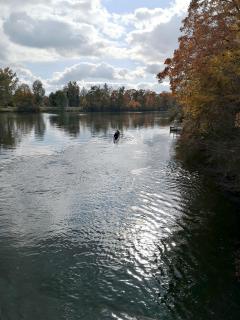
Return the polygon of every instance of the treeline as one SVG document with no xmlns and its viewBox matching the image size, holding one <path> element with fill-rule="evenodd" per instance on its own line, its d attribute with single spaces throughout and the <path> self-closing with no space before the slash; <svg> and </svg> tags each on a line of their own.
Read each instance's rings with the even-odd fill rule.
<svg viewBox="0 0 240 320">
<path fill-rule="evenodd" d="M 166 111 L 175 107 L 176 107 L 176 101 L 171 93 L 165 92 L 158 94 L 155 92 L 148 90 L 125 89 L 124 87 L 114 90 L 106 84 L 103 86 L 92 86 L 88 91 L 84 88 L 81 90 L 76 82 L 70 82 L 63 89 L 49 95 L 49 103 L 50 105 L 60 109 L 66 109 L 69 107 L 81 108 L 81 110 L 89 112 L 102 112 L 111 111 L 115 112 L 128 111 L 158 111 L 156 110 Z"/>
<path fill-rule="evenodd" d="M 29 85 L 23 83 L 19 83 L 17 75 L 8 67 L 4 69 L 0 69 L 0 107 L 7 108 L 13 108 L 21 112 L 21 111 L 36 112 L 40 111 L 40 107 L 46 103 L 47 99 L 45 95 L 45 90 L 40 80 L 36 80 L 33 84 L 31 89 Z"/>
<path fill-rule="evenodd" d="M 217 0 L 192 0 L 188 11 L 188 15 L 184 20 L 181 30 L 183 35 L 179 38 L 179 47 L 174 53 L 173 57 L 166 60 L 166 68 L 158 75 L 160 82 L 166 77 L 170 79 L 172 91 L 178 102 L 182 107 L 184 122 L 184 129 L 179 144 L 179 150 L 186 160 L 200 159 L 218 178 L 221 183 L 233 191 L 240 192 L 240 22 L 240 4 L 238 0 L 221 1 Z"/>
<path fill-rule="evenodd" d="M 41 81 L 36 80 L 31 87 L 27 84 L 19 83 L 17 76 L 10 68 L 0 69 L 0 107 L 13 107 L 18 111 L 22 111 L 37 112 L 41 110 L 53 109 L 57 111 L 62 111 L 74 108 L 88 112 L 104 112 L 139 111 L 166 111 L 173 110 L 177 107 L 176 100 L 171 93 L 167 92 L 158 93 L 148 90 L 125 89 L 123 86 L 118 89 L 113 89 L 106 84 L 103 86 L 93 86 L 88 90 L 84 88 L 80 89 L 77 82 L 71 81 L 62 89 L 52 93 L 48 96 L 45 95 L 45 90 Z"/>
</svg>

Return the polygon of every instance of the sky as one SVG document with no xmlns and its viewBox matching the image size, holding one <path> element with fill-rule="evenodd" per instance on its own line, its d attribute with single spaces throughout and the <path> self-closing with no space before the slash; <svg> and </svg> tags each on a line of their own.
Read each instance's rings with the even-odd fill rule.
<svg viewBox="0 0 240 320">
<path fill-rule="evenodd" d="M 52 0 L 0 0 L 0 67 L 10 66 L 17 74 L 21 82 L 30 84 L 37 79 L 42 81 L 48 93 L 61 88 L 69 81 L 77 81 L 80 86 L 88 88 L 92 85 L 100 85 L 107 83 L 114 88 L 121 86 L 129 88 L 152 90 L 159 92 L 169 90 L 169 86 L 167 82 L 161 84 L 157 83 L 156 74 L 163 69 L 165 59 L 172 56 L 174 50 L 178 44 L 177 40 L 180 34 L 181 21 L 186 15 L 190 0 Z"/>
</svg>

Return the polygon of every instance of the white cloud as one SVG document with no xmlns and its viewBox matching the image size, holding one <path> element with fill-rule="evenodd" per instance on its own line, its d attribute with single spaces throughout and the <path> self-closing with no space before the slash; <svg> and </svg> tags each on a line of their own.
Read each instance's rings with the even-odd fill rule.
<svg viewBox="0 0 240 320">
<path fill-rule="evenodd" d="M 30 59 L 32 54 L 27 55 L 29 50 L 33 48 L 40 50 L 45 50 L 45 57 L 50 56 L 55 59 L 60 56 L 75 58 L 85 56 L 90 56 L 101 57 L 105 55 L 111 56 L 117 58 L 130 57 L 133 59 L 146 59 L 150 61 L 156 61 L 169 52 L 176 46 L 179 33 L 180 20 L 179 16 L 183 11 L 186 6 L 187 1 L 175 0 L 174 4 L 166 9 L 157 8 L 153 9 L 142 8 L 138 8 L 134 13 L 126 15 L 118 15 L 109 13 L 101 4 L 100 0 L 55 0 L 49 1 L 43 0 L 39 0 L 33 4 L 31 0 L 17 1 L 11 0 L 4 3 L 5 10 L 0 15 L 3 16 L 3 28 L 11 43 L 18 46 L 14 52 L 21 51 L 21 47 L 25 47 L 26 56 Z M 39 60 L 42 60 L 42 52 L 39 51 Z M 37 57 L 37 51 L 36 49 L 33 57 Z"/>
<path fill-rule="evenodd" d="M 76 27 L 70 23 L 58 20 L 50 19 L 34 19 L 23 12 L 18 12 L 10 15 L 10 16 L 5 22 L 3 26 L 6 34 L 12 42 L 26 47 L 44 49 L 53 49 L 63 55 L 68 55 L 72 52 L 75 51 L 84 56 L 88 55 L 91 56 L 96 56 L 99 52 L 99 50 L 103 49 L 106 45 L 98 39 L 97 34 L 92 26 L 87 24 L 81 24 L 80 26 Z"/>
<path fill-rule="evenodd" d="M 168 55 L 171 55 L 173 51 L 177 46 L 178 38 L 180 34 L 179 27 L 181 23 L 182 18 L 176 15 L 167 23 L 161 23 L 156 26 L 151 30 L 141 30 L 133 31 L 129 34 L 127 40 L 130 48 L 132 48 L 131 51 L 132 56 L 138 59 L 147 61 L 155 63 L 163 62 Z"/>
<path fill-rule="evenodd" d="M 43 80 L 38 78 L 30 71 L 30 70 L 26 68 L 22 65 L 12 64 L 11 67 L 17 75 L 20 82 L 21 83 L 25 83 L 31 86 L 34 81 L 38 79 L 41 80 Z"/>
<path fill-rule="evenodd" d="M 45 78 L 46 87 L 59 86 L 71 80 L 82 81 L 86 83 L 103 82 L 119 83 L 132 86 L 151 86 L 159 88 L 155 75 L 161 70 L 163 62 L 177 46 L 177 40 L 182 17 L 186 10 L 190 0 L 174 0 L 166 9 L 158 8 L 153 9 L 145 8 L 140 8 L 129 14 L 115 14 L 108 11 L 102 4 L 101 0 L 7 0 L 0 0 L 0 63 L 21 66 L 19 70 L 21 77 L 27 81 L 34 79 L 34 75 L 24 67 L 25 62 L 37 63 L 45 61 L 55 61 L 62 72 L 55 72 L 50 80 Z M 73 66 L 65 69 L 61 64 L 63 60 L 75 61 Z M 124 64 L 128 67 L 119 67 Z"/>
<path fill-rule="evenodd" d="M 61 85 L 65 84 L 70 81 L 75 81 L 79 82 L 84 80 L 85 81 L 100 81 L 104 82 L 115 81 L 117 82 L 122 81 L 133 82 L 141 78 L 145 78 L 145 69 L 141 67 L 138 67 L 133 70 L 130 70 L 126 68 L 119 68 L 114 66 L 107 63 L 102 62 L 97 64 L 91 63 L 81 63 L 74 65 L 70 68 L 66 68 L 63 72 L 58 72 L 54 74 L 52 79 L 49 80 L 49 83 L 53 85 Z"/>
<path fill-rule="evenodd" d="M 187 12 L 190 2 L 190 0 L 175 0 L 173 5 L 173 9 L 175 13 L 180 14 L 185 14 Z"/>
<path fill-rule="evenodd" d="M 160 84 L 156 82 L 142 82 L 144 83 L 139 83 L 136 85 L 136 89 L 150 90 L 152 91 L 159 92 L 166 91 L 170 91 L 170 88 L 169 83 L 165 82 Z"/>
<path fill-rule="evenodd" d="M 72 21 L 77 24 L 81 23 L 85 23 L 90 24 L 98 30 L 104 35 L 112 39 L 117 39 L 123 35 L 125 31 L 125 27 L 114 21 L 113 15 L 108 12 L 101 4 L 100 0 L 90 0 L 74 1 L 64 0 L 66 1 L 61 1 L 56 10 L 54 11 L 55 15 L 61 16 L 67 19 Z"/>
<path fill-rule="evenodd" d="M 53 84 L 64 84 L 70 81 L 75 81 L 88 80 L 95 79 L 99 80 L 100 79 L 105 80 L 103 79 L 111 80 L 116 79 L 117 75 L 113 67 L 108 64 L 104 63 L 97 64 L 89 63 L 81 63 L 73 66 L 69 68 L 67 68 L 62 72 L 58 72 L 54 74 L 53 78 L 50 82 Z"/>
<path fill-rule="evenodd" d="M 131 70 L 124 68 L 118 68 L 106 63 L 97 64 L 91 63 L 81 63 L 65 69 L 63 72 L 56 72 L 51 79 L 42 79 L 41 77 L 37 77 L 27 68 L 20 64 L 11 64 L 9 65 L 12 70 L 17 73 L 20 83 L 26 83 L 31 87 L 33 82 L 38 79 L 42 82 L 48 95 L 52 91 L 60 89 L 70 81 L 77 81 L 80 87 L 89 88 L 94 85 L 98 85 L 103 86 L 106 82 L 113 90 L 123 86 L 127 89 L 133 88 L 138 89 L 150 90 L 158 92 L 165 91 L 169 91 L 169 84 L 166 82 L 159 84 L 154 77 L 149 77 L 146 68 L 138 67 L 133 70 Z M 150 69 L 154 66 L 150 65 Z"/>
<path fill-rule="evenodd" d="M 149 63 L 151 64 L 147 64 L 145 68 L 145 71 L 151 74 L 155 74 L 154 75 L 158 74 L 161 69 L 163 68 L 163 64 L 157 63 Z"/>
<path fill-rule="evenodd" d="M 62 1 L 56 0 L 48 1 L 44 0 L 35 2 L 25 0 L 20 2 L 12 0 L 9 2 L 5 2 L 0 13 L 0 26 L 8 39 L 8 46 L 12 48 L 12 52 L 19 53 L 20 61 L 28 60 L 32 61 L 32 56 L 35 62 L 38 55 L 39 62 L 43 57 L 50 60 L 62 57 L 77 58 L 85 56 L 94 57 L 100 57 L 106 54 L 114 56 L 117 51 L 118 44 L 115 40 L 121 36 L 124 31 L 124 27 L 115 24 L 111 18 L 112 16 L 106 9 L 102 7 L 99 0 L 68 0 Z M 24 47 L 25 55 L 23 58 L 20 52 Z M 16 58 L 15 62 L 20 62 Z M 13 51 L 13 45 L 15 46 Z"/>
<path fill-rule="evenodd" d="M 168 9 L 157 8 L 153 9 L 144 8 L 140 8 L 135 10 L 136 11 L 132 14 L 128 14 L 123 16 L 119 16 L 118 18 L 123 24 L 132 26 L 137 30 L 147 29 L 148 30 L 152 29 L 155 26 L 160 23 L 164 23 L 168 22 L 171 18 L 173 14 L 172 15 L 172 10 Z"/>
</svg>

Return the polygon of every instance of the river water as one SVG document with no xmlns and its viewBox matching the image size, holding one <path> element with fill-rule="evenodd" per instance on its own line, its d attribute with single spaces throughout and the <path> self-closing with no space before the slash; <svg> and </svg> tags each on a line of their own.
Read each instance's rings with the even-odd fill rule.
<svg viewBox="0 0 240 320">
<path fill-rule="evenodd" d="M 175 157 L 176 137 L 170 135 L 168 122 L 159 114 L 130 113 L 121 115 L 97 114 L 28 115 L 0 114 L 0 320 L 76 320 L 120 319 L 133 320 L 203 320 L 240 320 L 240 285 L 236 276 L 236 270 L 239 224 L 238 207 L 230 202 L 212 183 L 196 172 L 189 172 Z M 112 138 L 115 129 L 119 129 L 122 135 L 118 143 L 114 144 Z"/>
</svg>

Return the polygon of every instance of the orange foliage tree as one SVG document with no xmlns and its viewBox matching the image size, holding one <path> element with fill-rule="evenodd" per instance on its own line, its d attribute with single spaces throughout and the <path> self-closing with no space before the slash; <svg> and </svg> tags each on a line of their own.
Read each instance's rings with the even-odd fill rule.
<svg viewBox="0 0 240 320">
<path fill-rule="evenodd" d="M 165 62 L 166 68 L 157 75 L 160 82 L 166 77 L 170 79 L 171 88 L 173 93 L 183 108 L 184 118 L 184 129 L 180 143 L 190 154 L 196 152 L 204 154 L 204 158 L 224 175 L 236 180 L 240 191 L 240 152 L 239 141 L 240 137 L 239 128 L 236 124 L 236 117 L 240 111 L 240 0 L 192 0 L 189 8 L 187 17 L 183 20 L 182 35 L 179 39 L 179 48 L 175 50 L 172 58 L 168 58 Z"/>
<path fill-rule="evenodd" d="M 166 68 L 157 75 L 161 82 L 165 77 L 170 77 L 171 88 L 180 103 L 184 108 L 185 120 L 192 123 L 191 130 L 202 135 L 219 131 L 219 126 L 226 128 L 233 125 L 235 115 L 239 109 L 240 58 L 240 2 L 237 0 L 227 0 L 223 1 L 215 0 L 193 0 L 190 5 L 188 12 L 188 16 L 184 20 L 181 30 L 183 34 L 179 39 L 179 47 L 174 53 L 173 58 L 165 60 Z M 227 127 L 226 118 L 229 120 Z"/>
</svg>

